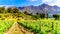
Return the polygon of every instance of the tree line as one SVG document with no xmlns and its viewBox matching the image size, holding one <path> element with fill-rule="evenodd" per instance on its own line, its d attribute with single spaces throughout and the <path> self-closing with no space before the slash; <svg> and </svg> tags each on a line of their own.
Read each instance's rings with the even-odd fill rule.
<svg viewBox="0 0 60 34">
<path fill-rule="evenodd" d="M 8 7 L 7 9 L 4 7 L 0 7 L 0 13 L 13 13 L 11 14 L 17 13 L 21 13 L 17 7 Z M 41 18 L 49 18 L 49 17 L 48 13 L 44 14 L 46 13 L 38 13 L 37 11 L 36 15 L 32 15 L 34 14 L 27 12 L 29 11 L 24 11 L 24 14 L 32 16 L 36 18 L 36 19 Z M 53 15 L 53 16 L 56 20 L 59 19 L 60 15 L 56 14 Z"/>
<path fill-rule="evenodd" d="M 19 11 L 16 7 L 12 8 L 13 7 L 4 8 L 6 7 L 0 7 L 0 13 L 18 13 Z"/>
<path fill-rule="evenodd" d="M 46 13 L 38 13 L 38 12 L 34 15 L 31 13 L 27 13 L 29 12 L 25 11 L 24 14 L 32 16 L 36 18 L 36 19 L 40 18 L 45 19 L 43 18 L 48 18 L 48 13 L 44 14 Z"/>
</svg>

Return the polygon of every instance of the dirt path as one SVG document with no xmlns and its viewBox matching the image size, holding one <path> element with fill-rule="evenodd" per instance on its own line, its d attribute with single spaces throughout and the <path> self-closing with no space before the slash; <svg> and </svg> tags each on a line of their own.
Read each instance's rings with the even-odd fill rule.
<svg viewBox="0 0 60 34">
<path fill-rule="evenodd" d="M 14 23 L 10 29 L 6 32 L 3 34 L 35 34 L 32 32 L 30 32 L 17 23 Z"/>
</svg>

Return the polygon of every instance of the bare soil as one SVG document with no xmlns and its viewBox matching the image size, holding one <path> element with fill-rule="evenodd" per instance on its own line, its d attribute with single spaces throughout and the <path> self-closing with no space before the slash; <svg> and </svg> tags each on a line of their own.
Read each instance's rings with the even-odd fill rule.
<svg viewBox="0 0 60 34">
<path fill-rule="evenodd" d="M 9 30 L 3 33 L 4 34 L 33 34 L 35 33 L 31 32 L 23 27 L 17 23 L 15 22 Z"/>
</svg>

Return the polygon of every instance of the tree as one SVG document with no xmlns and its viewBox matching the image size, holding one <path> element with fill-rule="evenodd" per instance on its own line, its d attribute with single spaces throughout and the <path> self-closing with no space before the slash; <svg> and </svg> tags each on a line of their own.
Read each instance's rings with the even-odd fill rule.
<svg viewBox="0 0 60 34">
<path fill-rule="evenodd" d="M 27 10 L 26 12 L 25 10 L 24 14 L 28 14 Z"/>
<path fill-rule="evenodd" d="M 45 18 L 45 13 L 41 13 L 40 16 L 41 18 Z"/>
<path fill-rule="evenodd" d="M 40 18 L 40 14 L 37 12 L 36 15 L 33 16 L 37 19 Z"/>
<path fill-rule="evenodd" d="M 39 15 L 38 11 L 36 14 L 37 15 Z"/>
<path fill-rule="evenodd" d="M 0 13 L 5 13 L 6 12 L 5 7 L 0 7 Z"/>
<path fill-rule="evenodd" d="M 13 13 L 19 13 L 19 9 L 15 8 L 13 8 Z"/>
<path fill-rule="evenodd" d="M 12 13 L 13 11 L 13 10 L 10 6 L 7 10 L 8 13 Z"/>
<path fill-rule="evenodd" d="M 59 15 L 58 14 L 54 14 L 53 16 L 55 19 L 56 21 L 59 17 Z"/>
</svg>

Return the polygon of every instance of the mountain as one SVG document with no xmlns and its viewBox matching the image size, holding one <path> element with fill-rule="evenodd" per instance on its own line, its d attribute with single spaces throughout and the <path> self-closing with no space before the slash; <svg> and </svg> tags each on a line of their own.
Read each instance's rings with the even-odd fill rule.
<svg viewBox="0 0 60 34">
<path fill-rule="evenodd" d="M 54 14 L 60 14 L 60 7 L 56 6 L 51 6 L 47 4 L 41 4 L 43 5 L 35 6 L 32 5 L 30 6 L 18 7 L 19 10 L 23 12 L 26 11 L 30 12 L 31 13 L 36 14 L 38 12 L 39 13 L 43 13 Z"/>
</svg>

